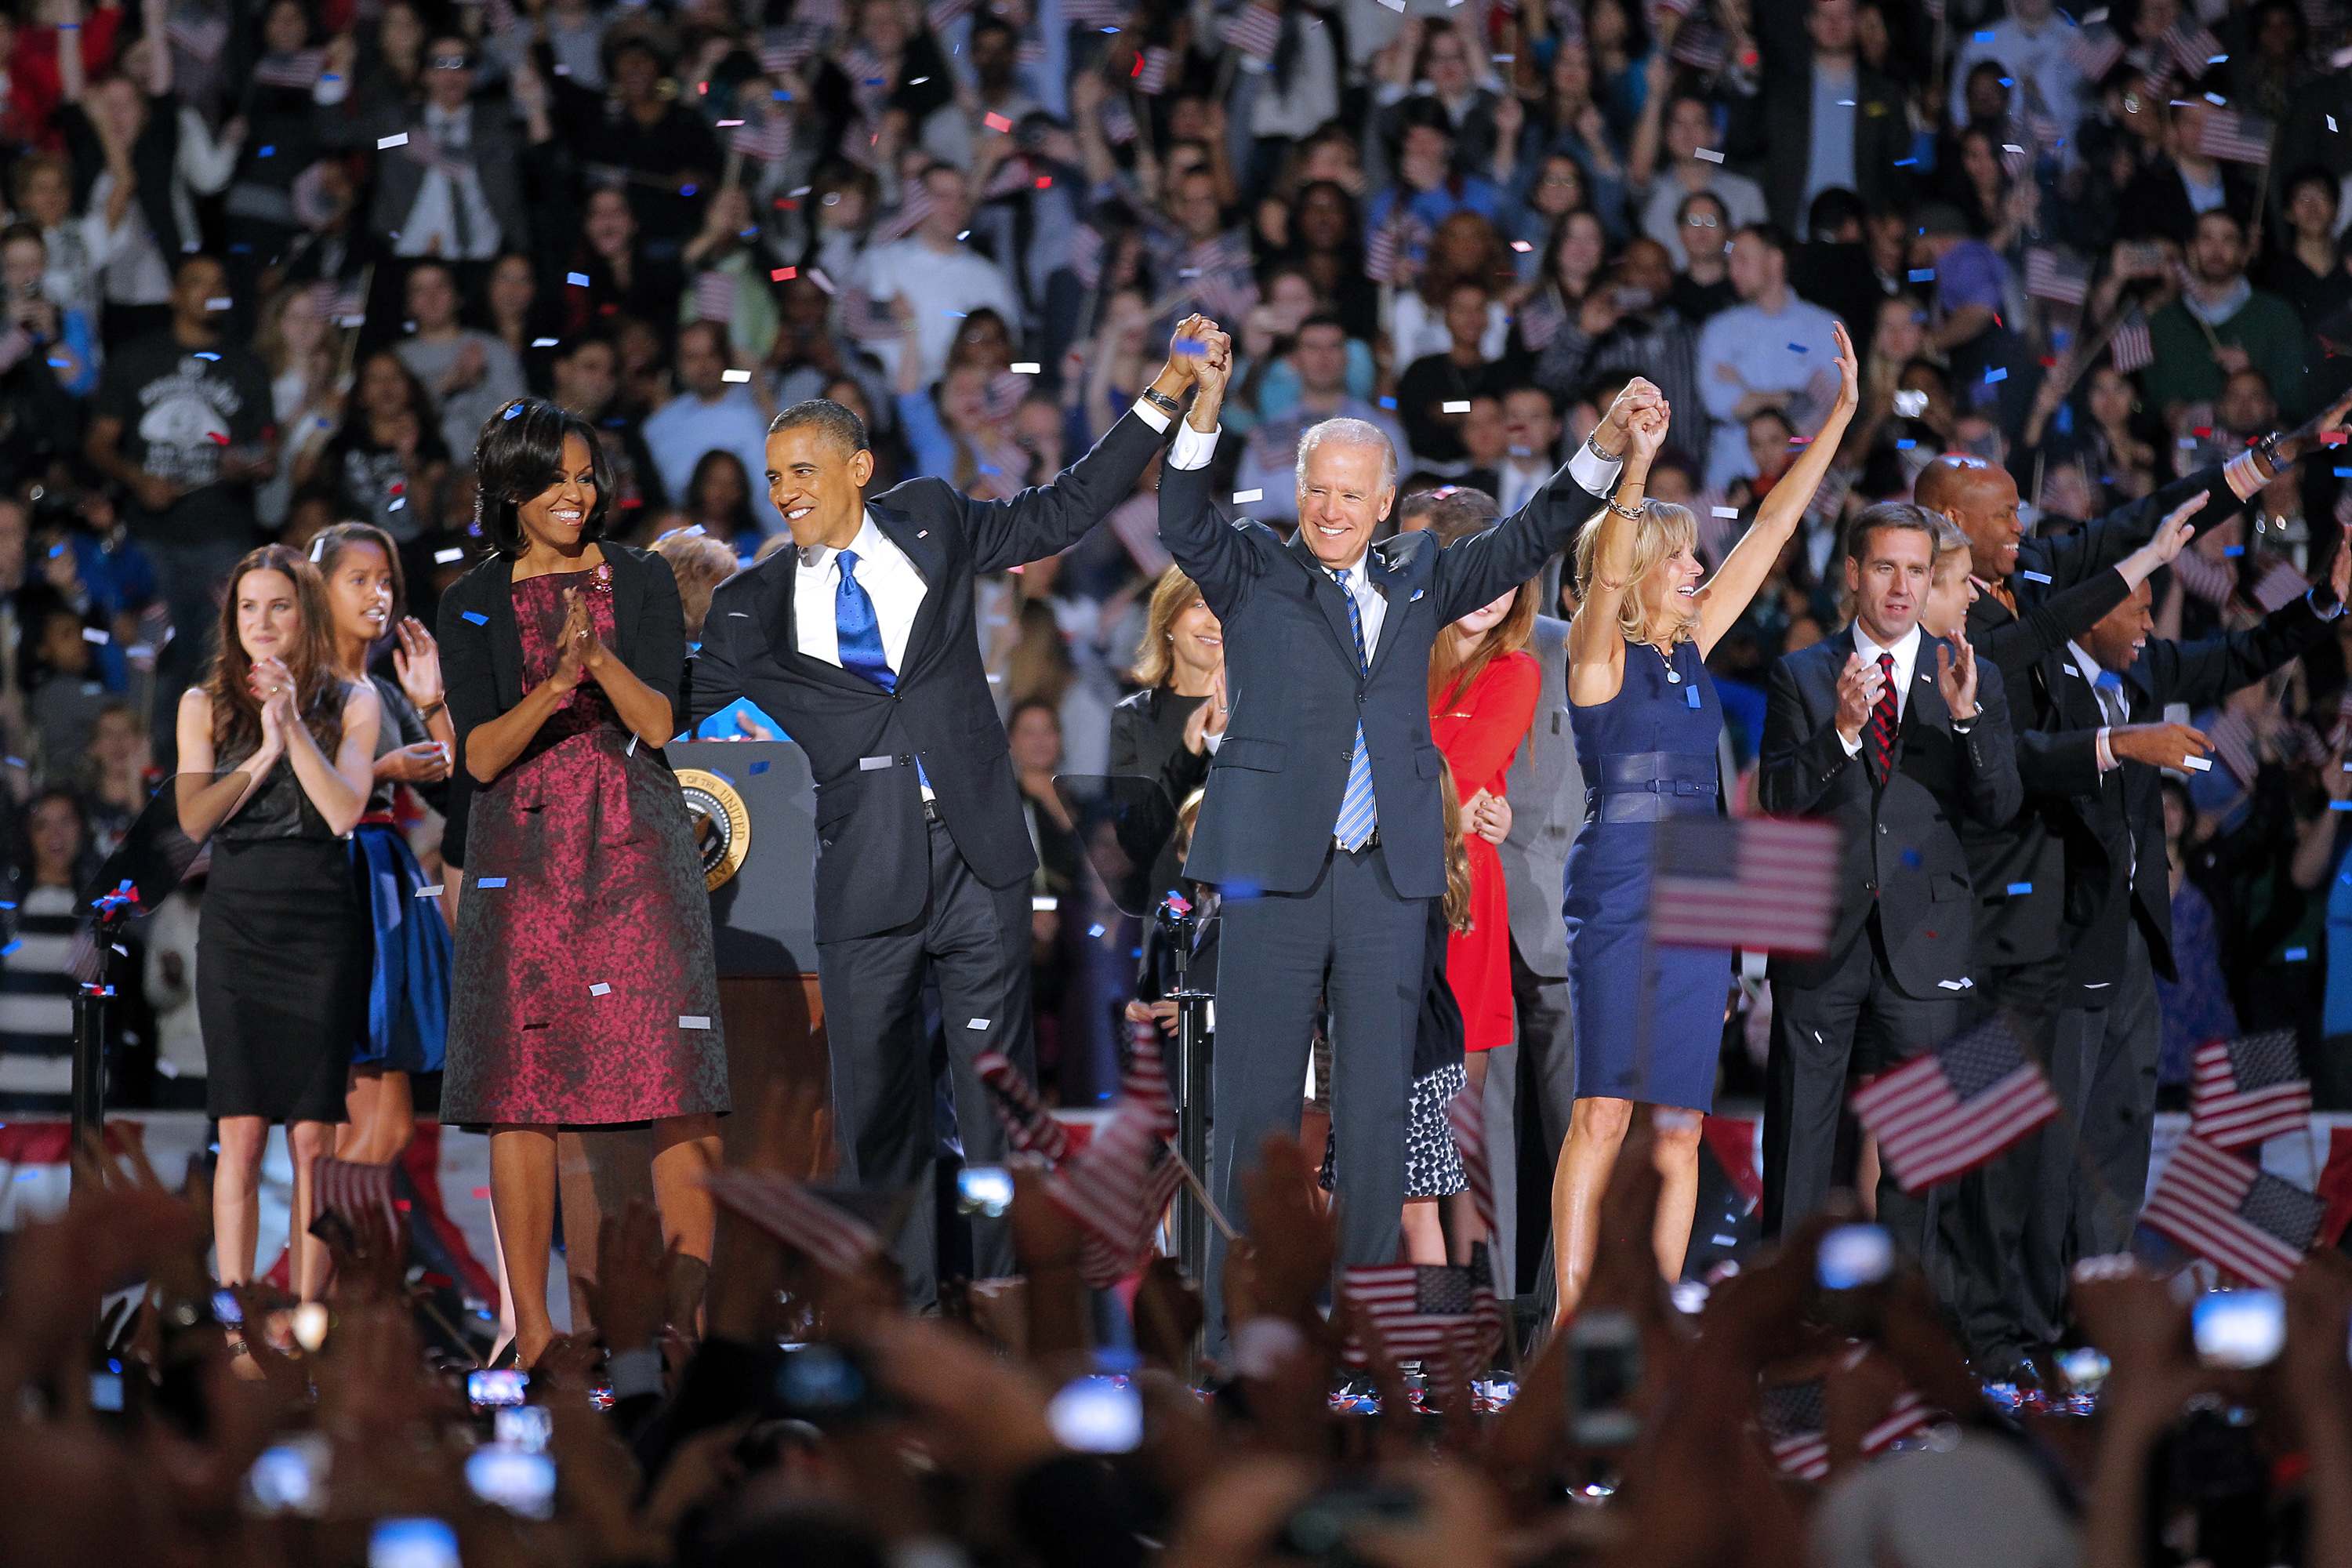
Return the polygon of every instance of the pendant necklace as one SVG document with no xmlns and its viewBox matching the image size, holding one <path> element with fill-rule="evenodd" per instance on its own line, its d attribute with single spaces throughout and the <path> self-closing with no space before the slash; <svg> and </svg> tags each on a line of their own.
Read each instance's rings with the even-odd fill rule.
<svg viewBox="0 0 2352 1568">
<path fill-rule="evenodd" d="M 1670 685 L 1680 685 L 1684 678 L 1675 667 L 1669 655 L 1654 643 L 1647 643 L 1658 655 L 1665 669 L 1665 679 Z"/>
</svg>

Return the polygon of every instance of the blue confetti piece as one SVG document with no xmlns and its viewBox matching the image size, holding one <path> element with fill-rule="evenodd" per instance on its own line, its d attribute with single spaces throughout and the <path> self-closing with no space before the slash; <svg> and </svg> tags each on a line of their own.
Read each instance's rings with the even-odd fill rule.
<svg viewBox="0 0 2352 1568">
<path fill-rule="evenodd" d="M 787 102 L 792 101 L 792 95 L 788 90 L 781 89 L 772 89 L 772 100 L 775 101 Z"/>
<path fill-rule="evenodd" d="M 751 774 L 756 775 L 765 773 L 772 765 L 769 762 L 761 761 L 751 763 L 750 770 Z"/>
<path fill-rule="evenodd" d="M 1089 927 L 1088 934 L 1089 938 L 1099 939 L 1105 932 L 1107 928 L 1098 922 Z"/>
<path fill-rule="evenodd" d="M 875 87 L 887 85 L 886 79 L 880 78 L 865 79 L 865 86 Z"/>
<path fill-rule="evenodd" d="M 217 362 L 220 357 L 218 353 L 211 351 L 198 351 L 194 357 L 212 362 Z"/>
<path fill-rule="evenodd" d="M 1995 39 L 1995 33 L 1991 31 L 1979 31 L 1974 34 L 1974 41 L 1980 43 L 1992 43 Z"/>
<path fill-rule="evenodd" d="M 697 194 L 698 187 L 692 184 L 681 184 L 680 191 L 681 196 L 691 197 Z"/>
<path fill-rule="evenodd" d="M 2026 580 L 2044 584 L 2052 584 L 2053 579 L 2049 574 L 2031 570 L 2023 570 L 2019 574 Z"/>
<path fill-rule="evenodd" d="M 1202 341 L 1197 338 L 1187 337 L 1177 340 L 1174 345 L 1176 352 L 1182 353 L 1190 353 L 1202 352 L 1205 346 Z"/>
<path fill-rule="evenodd" d="M 2245 548 L 2242 545 L 2224 546 L 2222 552 L 2225 557 L 2232 558 L 2241 557 L 2245 553 Z"/>
<path fill-rule="evenodd" d="M 257 153 L 257 157 L 265 158 L 274 156 L 275 151 L 274 144 L 262 146 Z"/>
<path fill-rule="evenodd" d="M 520 416 L 525 411 L 520 403 L 506 409 L 502 416 L 505 420 L 511 420 Z"/>
<path fill-rule="evenodd" d="M 2332 801 L 2328 803 L 2328 808 L 2332 811 L 2352 811 L 2352 800 L 2346 801 Z"/>
<path fill-rule="evenodd" d="M 2034 884 L 2029 882 L 2010 883 L 2005 889 L 2007 896 L 2017 897 L 2031 895 Z"/>
<path fill-rule="evenodd" d="M 2337 467 L 2333 469 L 2334 476 L 2340 478 L 2352 478 L 2352 467 Z"/>
<path fill-rule="evenodd" d="M 1918 268 L 1910 270 L 1907 274 L 1908 280 L 1914 282 L 1924 282 L 1932 281 L 1936 276 L 1934 268 Z"/>
<path fill-rule="evenodd" d="M 952 319 L 963 320 L 968 318 L 965 312 L 951 310 L 943 310 L 942 314 Z"/>
<path fill-rule="evenodd" d="M 15 910 L 18 906 L 14 902 L 0 901 L 0 910 Z"/>
<path fill-rule="evenodd" d="M 1246 879 L 1238 879 L 1223 884 L 1221 889 L 1221 901 L 1230 902 L 1235 900 L 1253 900 L 1264 897 L 1263 885 Z"/>
<path fill-rule="evenodd" d="M 591 281 L 587 274 L 577 272 L 567 272 L 566 282 L 569 286 L 581 287 L 589 287 Z"/>
<path fill-rule="evenodd" d="M 1906 848 L 1902 854 L 1901 858 L 1902 864 L 1907 868 L 1917 868 L 1922 863 L 1922 857 L 1916 848 Z"/>
<path fill-rule="evenodd" d="M 68 369 L 71 365 L 71 361 L 66 359 L 51 357 L 47 360 L 47 366 L 57 369 Z"/>
<path fill-rule="evenodd" d="M 247 255 L 251 253 L 252 248 L 249 244 L 238 243 L 231 245 L 228 248 L 231 254 L 239 255 Z"/>
<path fill-rule="evenodd" d="M 1397 405 L 1395 398 L 1391 396 L 1382 396 L 1379 401 L 1381 408 L 1393 410 Z"/>
<path fill-rule="evenodd" d="M 1915 167 L 1919 161 L 1915 157 L 1895 161 L 1893 166 L 1898 168 Z"/>
<path fill-rule="evenodd" d="M 2299 947 L 2285 950 L 2282 955 L 2283 961 L 2289 963 L 2305 962 L 2308 960 L 2309 954 L 2307 948 Z"/>
<path fill-rule="evenodd" d="M 480 612 L 468 612 L 462 613 L 462 618 L 470 623 L 479 626 L 487 626 L 488 616 Z"/>
<path fill-rule="evenodd" d="M 1790 351 L 1801 354 L 1809 353 L 1807 346 L 1800 343 L 1790 342 L 1787 346 Z"/>
<path fill-rule="evenodd" d="M 507 885 L 507 879 L 501 878 L 478 878 L 477 884 L 478 889 L 501 889 Z"/>
<path fill-rule="evenodd" d="M 1987 370 L 1984 381 L 1989 384 L 2004 381 L 2009 374 L 2006 368 L 1997 367 Z"/>
<path fill-rule="evenodd" d="M 2004 77 L 1998 79 L 2000 85 L 2006 89 L 2015 86 L 2014 78 Z"/>
<path fill-rule="evenodd" d="M 1916 447 L 1916 439 L 1907 438 L 1898 440 L 1895 443 L 1895 448 L 1899 450 L 1908 450 Z"/>
<path fill-rule="evenodd" d="M 13 939 L 4 947 L 0 947 L 0 956 L 5 956 L 17 951 L 22 945 L 21 939 Z"/>
<path fill-rule="evenodd" d="M 1702 707 L 1702 700 L 1699 692 L 1695 686 L 1685 689 L 1688 709 L 1698 710 Z"/>
<path fill-rule="evenodd" d="M 66 547 L 62 542 L 52 546 L 48 552 L 49 559 L 56 559 L 65 554 Z"/>
<path fill-rule="evenodd" d="M 978 473 L 992 477 L 1001 475 L 1002 469 L 990 465 L 982 464 L 978 466 Z"/>
</svg>

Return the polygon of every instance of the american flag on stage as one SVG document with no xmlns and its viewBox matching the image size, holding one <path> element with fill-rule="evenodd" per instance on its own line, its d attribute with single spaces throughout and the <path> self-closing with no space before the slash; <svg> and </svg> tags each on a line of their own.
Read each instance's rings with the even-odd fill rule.
<svg viewBox="0 0 2352 1568">
<path fill-rule="evenodd" d="M 2123 58 L 2125 47 L 2121 37 L 2103 27 L 2080 29 L 2068 46 L 2068 57 L 2086 83 L 2096 87 Z"/>
<path fill-rule="evenodd" d="M 323 69 L 324 54 L 322 50 L 308 49 L 290 55 L 267 55 L 253 68 L 253 79 L 260 84 L 308 91 L 316 85 Z"/>
<path fill-rule="evenodd" d="M 1448 1100 L 1445 1114 L 1452 1137 L 1464 1165 L 1477 1217 L 1490 1238 L 1496 1237 L 1493 1185 L 1487 1156 L 1483 1114 L 1483 1098 L 1476 1089 L 1466 1088 Z"/>
<path fill-rule="evenodd" d="M 401 1220 L 391 1164 L 347 1162 L 327 1156 L 314 1160 L 311 1169 L 313 1211 L 340 1213 L 357 1233 L 362 1230 L 365 1216 L 379 1216 L 392 1235 L 397 1236 Z"/>
<path fill-rule="evenodd" d="M 2025 289 L 2029 297 L 2073 306 L 2084 305 L 2089 291 L 2089 268 L 2084 263 L 2060 256 L 2056 251 L 2044 247 L 2029 247 L 2025 256 Z"/>
<path fill-rule="evenodd" d="M 1049 1196 L 1099 1242 L 1080 1258 L 1081 1275 L 1100 1289 L 1132 1273 L 1150 1248 L 1151 1237 L 1183 1176 L 1169 1138 L 1177 1131 L 1177 1119 L 1160 1061 L 1156 1024 L 1138 1026 L 1129 1066 L 1122 1078 L 1120 1101 L 1084 1150 L 1064 1162 L 1047 1189 Z"/>
<path fill-rule="evenodd" d="M 1341 1291 L 1369 1316 L 1390 1359 L 1401 1361 L 1441 1357 L 1450 1342 L 1475 1364 L 1493 1353 L 1504 1329 L 1503 1314 L 1491 1288 L 1489 1268 L 1480 1243 L 1468 1266 L 1402 1264 L 1351 1266 L 1342 1270 Z M 1351 1336 L 1343 1350 L 1343 1358 L 1351 1365 L 1366 1364 L 1368 1349 Z"/>
<path fill-rule="evenodd" d="M 852 1273 L 881 1249 L 877 1237 L 866 1223 L 793 1178 L 776 1173 L 723 1167 L 711 1171 L 705 1179 L 715 1201 L 742 1215 L 780 1241 L 836 1273 Z"/>
<path fill-rule="evenodd" d="M 2178 1143 L 2140 1216 L 2143 1224 L 2184 1247 L 2257 1286 L 2277 1288 L 2294 1272 L 2316 1238 L 2326 1206 L 2323 1199 L 2262 1171 L 2247 1159 L 2221 1151 L 2191 1133 Z"/>
<path fill-rule="evenodd" d="M 1223 24 L 1223 36 L 1227 42 L 1245 55 L 1261 61 L 1271 61 L 1279 44 L 1281 17 L 1275 8 L 1253 0 Z"/>
<path fill-rule="evenodd" d="M 2301 1068 L 2294 1031 L 2284 1029 L 2231 1040 L 2208 1041 L 2197 1047 L 2193 1059 L 2190 1132 L 2220 1150 L 2258 1145 L 2272 1137 L 2305 1129 L 2312 1108 L 2311 1086 Z"/>
<path fill-rule="evenodd" d="M 793 124 L 790 119 L 781 115 L 771 114 L 732 129 L 730 149 L 744 158 L 763 163 L 782 163 L 791 156 Z"/>
<path fill-rule="evenodd" d="M 1861 1121 L 1878 1140 L 1882 1160 L 1906 1193 L 1916 1193 L 1980 1166 L 2060 1113 L 2059 1102 L 2039 1066 L 2028 1058 L 2006 1018 L 1997 1015 L 1935 1048 L 1874 1079 L 1854 1093 L 1851 1103 Z"/>
<path fill-rule="evenodd" d="M 2260 164 L 2269 161 L 2272 129 L 2269 122 L 2252 115 L 2242 115 L 2231 110 L 2213 108 L 2205 115 L 2196 143 L 2196 151 L 2206 157 L 2233 162 Z"/>
<path fill-rule="evenodd" d="M 697 276 L 693 298 L 698 316 L 700 320 L 724 322 L 732 317 L 737 297 L 736 279 L 730 274 L 713 269 L 701 272 Z"/>
<path fill-rule="evenodd" d="M 1165 90 L 1174 61 L 1172 50 L 1162 47 L 1154 46 L 1144 48 L 1138 56 L 1132 74 L 1132 80 L 1135 90 L 1148 96 L 1156 96 Z"/>
<path fill-rule="evenodd" d="M 2152 363 L 2154 357 L 2151 336 L 2145 315 L 2136 306 L 2124 321 L 2112 334 L 2108 347 L 2112 367 L 2120 374 L 2134 374 Z"/>
<path fill-rule="evenodd" d="M 1816 954 L 1824 949 L 1836 920 L 1841 855 L 1837 828 L 1828 822 L 1764 817 L 1736 819 L 1695 817 L 1669 818 L 1657 825 L 1650 913 L 1652 941 L 1659 944 L 1744 948 Z"/>
<path fill-rule="evenodd" d="M 1762 1387 L 1759 1399 L 1759 1424 L 1764 1433 L 1773 1462 L 1784 1474 L 1816 1483 L 1825 1479 L 1830 1469 L 1825 1427 L 1825 1384 L 1818 1378 L 1807 1382 Z"/>
<path fill-rule="evenodd" d="M 1006 1056 L 995 1051 L 976 1057 L 972 1069 L 988 1090 L 1011 1147 L 1019 1152 L 1035 1154 L 1050 1163 L 1057 1163 L 1069 1153 L 1068 1131 L 1045 1110 L 1033 1087 Z"/>
<path fill-rule="evenodd" d="M 927 185 L 922 184 L 909 184 L 903 187 L 903 196 L 898 209 L 876 223 L 869 243 L 876 245 L 888 244 L 905 238 L 935 211 L 936 202 Z"/>
</svg>

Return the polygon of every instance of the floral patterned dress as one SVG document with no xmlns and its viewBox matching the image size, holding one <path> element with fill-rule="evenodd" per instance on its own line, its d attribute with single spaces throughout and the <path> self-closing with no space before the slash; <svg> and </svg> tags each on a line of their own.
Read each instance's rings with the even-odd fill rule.
<svg viewBox="0 0 2352 1568">
<path fill-rule="evenodd" d="M 477 1127 L 500 1123 L 608 1125 L 728 1109 L 727 1077 L 707 894 L 676 778 L 668 766 L 626 731 L 600 685 L 584 679 L 512 765 L 474 794 L 458 921 L 443 1114 L 446 1121 Z M 586 589 L 597 634 L 610 647 L 614 629 L 608 568 L 524 579 L 511 587 L 527 688 L 554 672 L 568 588 Z"/>
</svg>

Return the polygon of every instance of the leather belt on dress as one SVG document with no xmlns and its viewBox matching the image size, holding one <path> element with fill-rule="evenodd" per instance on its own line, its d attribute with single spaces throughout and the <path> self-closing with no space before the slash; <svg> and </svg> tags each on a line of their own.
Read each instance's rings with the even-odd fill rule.
<svg viewBox="0 0 2352 1568">
<path fill-rule="evenodd" d="M 1718 790 L 1714 754 L 1673 752 L 1613 754 L 1598 760 L 1598 779 L 1587 784 L 1587 813 L 1604 822 L 1654 821 L 1675 816 L 1716 814 Z"/>
</svg>

